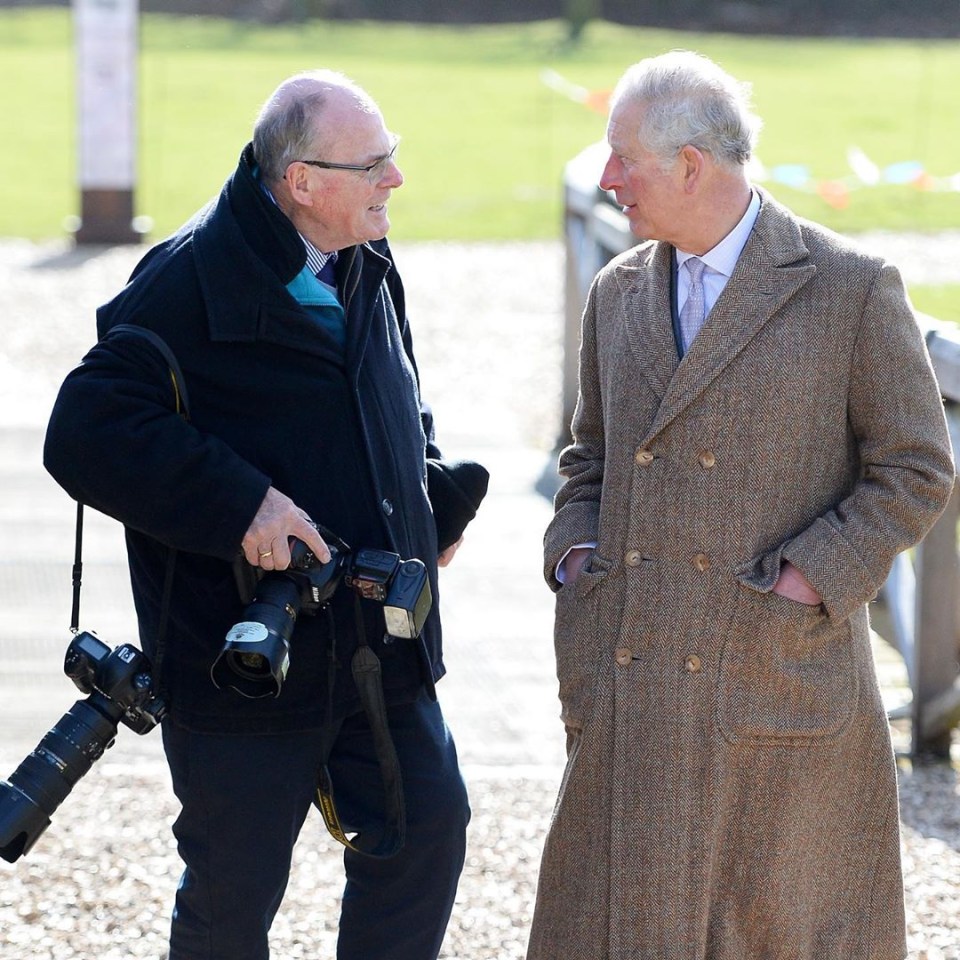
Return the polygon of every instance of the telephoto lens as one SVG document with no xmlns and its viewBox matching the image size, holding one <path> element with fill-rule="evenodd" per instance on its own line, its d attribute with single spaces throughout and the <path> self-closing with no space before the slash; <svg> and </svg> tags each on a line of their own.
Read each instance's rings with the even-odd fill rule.
<svg viewBox="0 0 960 960">
<path fill-rule="evenodd" d="M 52 815 L 79 780 L 114 741 L 123 709 L 113 705 L 109 715 L 104 711 L 105 703 L 101 702 L 94 706 L 90 701 L 77 701 L 10 776 L 9 781 L 0 782 L 0 856 L 11 864 L 28 851 L 35 841 L 50 824 Z"/>
<path fill-rule="evenodd" d="M 142 652 L 127 643 L 112 650 L 94 635 L 84 632 L 73 638 L 65 656 L 64 671 L 82 691 L 91 694 L 84 700 L 78 701 L 60 719 L 6 781 L 0 782 L 0 857 L 12 863 L 28 852 L 50 823 L 50 818 L 78 781 L 114 742 L 120 721 L 139 734 L 149 732 L 160 722 L 166 710 L 163 700 L 154 694 L 150 662 Z"/>
</svg>

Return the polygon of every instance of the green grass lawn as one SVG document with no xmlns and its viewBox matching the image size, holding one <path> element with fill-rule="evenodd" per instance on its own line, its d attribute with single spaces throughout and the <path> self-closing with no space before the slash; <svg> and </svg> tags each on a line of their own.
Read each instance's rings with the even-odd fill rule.
<svg viewBox="0 0 960 960">
<path fill-rule="evenodd" d="M 579 47 L 568 48 L 560 21 L 492 27 L 459 27 L 311 21 L 305 24 L 265 27 L 214 19 L 144 15 L 141 22 L 137 211 L 154 219 L 153 238 L 167 234 L 213 194 L 233 167 L 261 102 L 281 79 L 296 71 L 322 65 L 343 70 L 367 88 L 381 104 L 390 126 L 404 137 L 399 157 L 407 182 L 391 201 L 394 239 L 520 239 L 558 236 L 561 222 L 563 163 L 604 134 L 604 116 L 545 85 L 542 72 L 551 70 L 576 87 L 600 94 L 610 89 L 627 65 L 647 55 L 680 46 L 701 50 L 753 85 L 757 110 L 766 121 L 758 155 L 768 173 L 786 165 L 802 165 L 810 178 L 801 190 L 769 178 L 766 185 L 793 210 L 846 232 L 877 228 L 933 230 L 960 225 L 960 192 L 933 189 L 960 172 L 960 43 L 740 37 L 646 30 L 593 22 Z M 62 7 L 0 10 L 0 107 L 9 132 L 0 161 L 0 235 L 40 238 L 62 235 L 64 217 L 77 212 L 74 67 L 70 13 Z M 856 145 L 882 170 L 902 161 L 917 161 L 929 175 L 922 184 L 886 185 L 850 190 L 845 208 L 829 205 L 816 191 L 828 182 L 855 184 L 846 153 Z"/>
<path fill-rule="evenodd" d="M 476 28 L 314 22 L 268 28 L 206 18 L 179 18 L 151 15 L 142 17 L 138 212 L 153 217 L 156 237 L 169 231 L 214 193 L 233 166 L 260 103 L 284 76 L 301 69 L 326 64 L 354 76 L 380 101 L 390 125 L 404 137 L 400 158 L 407 182 L 391 205 L 397 239 L 555 237 L 560 224 L 562 167 L 569 157 L 604 134 L 604 117 L 548 87 L 541 78 L 546 68 L 587 91 L 608 91 L 626 66 L 645 55 L 678 46 L 699 49 L 754 85 L 757 108 L 766 121 L 758 154 L 768 172 L 784 165 L 803 165 L 811 177 L 804 191 L 770 180 L 767 185 L 793 209 L 847 232 L 879 227 L 931 230 L 960 224 L 960 192 L 937 192 L 906 184 L 852 190 L 846 209 L 834 209 L 814 191 L 818 184 L 851 176 L 846 151 L 855 144 L 881 168 L 903 161 L 917 160 L 934 179 L 960 173 L 960 42 L 799 40 L 690 34 L 591 24 L 581 45 L 568 49 L 562 22 Z M 8 127 L 8 144 L 0 160 L 0 234 L 39 238 L 61 234 L 63 217 L 77 210 L 72 28 L 67 9 L 0 10 L 0 106 Z"/>
<path fill-rule="evenodd" d="M 941 320 L 960 323 L 960 284 L 946 284 L 938 286 L 910 285 L 910 297 L 917 310 Z"/>
</svg>

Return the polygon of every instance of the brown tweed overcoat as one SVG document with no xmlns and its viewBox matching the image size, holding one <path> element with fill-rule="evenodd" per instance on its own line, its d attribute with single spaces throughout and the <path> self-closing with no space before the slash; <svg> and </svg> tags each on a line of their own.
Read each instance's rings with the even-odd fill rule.
<svg viewBox="0 0 960 960">
<path fill-rule="evenodd" d="M 895 554 L 918 541 L 944 507 L 954 482 L 953 463 L 942 405 L 923 340 L 895 270 L 787 211 L 763 193 L 761 212 L 734 274 L 681 363 L 670 326 L 671 247 L 650 242 L 625 253 L 598 274 L 585 309 L 573 444 L 560 456 L 564 483 L 545 540 L 546 576 L 557 593 L 556 650 L 563 720 L 575 733 L 544 853 L 527 960 L 902 960 L 905 942 L 895 766 L 871 656 L 866 605 L 883 583 Z M 822 607 L 807 607 L 770 593 L 784 559 L 798 567 L 823 597 Z M 561 588 L 552 574 L 568 547 L 596 541 L 596 551 L 575 583 Z"/>
</svg>

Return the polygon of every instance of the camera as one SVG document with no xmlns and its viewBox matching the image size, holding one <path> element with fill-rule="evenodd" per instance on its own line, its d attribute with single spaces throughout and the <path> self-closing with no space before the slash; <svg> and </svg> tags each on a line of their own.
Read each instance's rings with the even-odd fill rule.
<svg viewBox="0 0 960 960">
<path fill-rule="evenodd" d="M 64 672 L 88 698 L 76 702 L 46 735 L 6 781 L 0 782 L 0 857 L 11 863 L 27 853 L 50 823 L 51 816 L 79 780 L 113 743 L 120 722 L 142 735 L 155 728 L 166 714 L 166 706 L 154 689 L 150 660 L 139 650 L 127 643 L 112 649 L 91 633 L 81 632 L 74 637 L 65 654 Z"/>
<path fill-rule="evenodd" d="M 342 582 L 360 597 L 383 605 L 386 633 L 395 638 L 417 639 L 433 604 L 425 563 L 417 559 L 402 560 L 397 553 L 367 548 L 354 552 L 339 538 L 318 527 L 331 552 L 331 560 L 322 564 L 302 541 L 293 541 L 289 568 L 267 573 L 240 560 L 234 568 L 242 603 L 246 604 L 242 619 L 229 629 L 224 645 L 211 669 L 211 678 L 218 689 L 227 686 L 248 697 L 279 696 L 290 665 L 290 641 L 299 613 L 314 614 L 328 604 Z"/>
</svg>

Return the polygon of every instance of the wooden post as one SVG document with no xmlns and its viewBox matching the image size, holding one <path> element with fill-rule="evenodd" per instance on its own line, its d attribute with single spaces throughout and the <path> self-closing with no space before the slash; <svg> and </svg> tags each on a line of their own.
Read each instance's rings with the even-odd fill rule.
<svg viewBox="0 0 960 960">
<path fill-rule="evenodd" d="M 958 582 L 957 525 L 960 514 L 960 496 L 956 488 L 944 513 L 917 549 L 916 570 L 917 575 L 914 667 L 911 753 L 916 762 L 949 760 L 952 727 L 957 721 L 957 639 L 958 635 L 957 608 L 954 602 Z"/>
<path fill-rule="evenodd" d="M 560 432 L 557 439 L 556 447 L 557 453 L 570 442 L 570 427 L 578 396 L 578 377 L 581 318 L 586 295 L 582 287 L 582 261 L 585 251 L 587 219 L 568 207 L 565 216 L 565 277 L 562 398 Z"/>
<path fill-rule="evenodd" d="M 596 274 L 611 258 L 628 249 L 636 242 L 622 213 L 604 201 L 598 184 L 609 147 L 602 141 L 585 149 L 567 164 L 564 175 L 565 298 L 562 403 L 562 421 L 556 447 L 558 451 L 570 441 L 570 424 L 578 396 L 578 367 L 580 340 L 581 316 L 591 284 Z"/>
<path fill-rule="evenodd" d="M 80 202 L 80 224 L 74 236 L 78 244 L 138 243 L 142 237 L 133 227 L 135 168 L 137 31 L 138 13 L 137 0 L 73 0 L 77 73 L 79 135 L 78 139 Z"/>
</svg>

